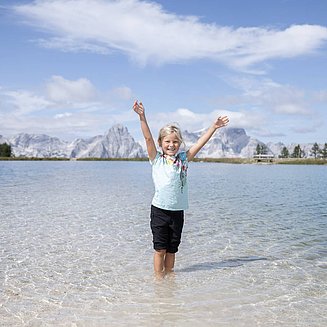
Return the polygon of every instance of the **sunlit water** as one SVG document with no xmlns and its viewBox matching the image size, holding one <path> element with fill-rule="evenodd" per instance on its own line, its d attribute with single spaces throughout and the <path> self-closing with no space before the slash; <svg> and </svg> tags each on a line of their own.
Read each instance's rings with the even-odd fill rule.
<svg viewBox="0 0 327 327">
<path fill-rule="evenodd" d="M 182 242 L 176 261 L 175 274 L 160 280 L 154 278 L 152 268 L 152 238 L 149 226 L 149 211 L 153 190 L 150 165 L 146 162 L 0 162 L 0 324 L 7 326 L 303 326 L 326 326 L 327 312 L 327 166 L 236 165 L 201 163 L 192 163 L 189 170 L 190 208 L 187 212 Z"/>
</svg>

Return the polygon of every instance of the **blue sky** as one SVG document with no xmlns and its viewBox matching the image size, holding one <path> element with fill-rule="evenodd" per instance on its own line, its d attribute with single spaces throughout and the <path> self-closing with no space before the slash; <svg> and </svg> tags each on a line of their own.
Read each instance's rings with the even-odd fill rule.
<svg viewBox="0 0 327 327">
<path fill-rule="evenodd" d="M 116 0 L 58 0 L 18 1 L 0 1 L 0 135 L 9 136 L 22 132 L 43 133 L 66 140 L 103 134 L 115 123 L 124 124 L 137 140 L 141 140 L 138 118 L 131 108 L 135 98 L 143 101 L 150 126 L 155 137 L 161 125 L 170 122 L 178 122 L 184 130 L 195 131 L 209 126 L 217 115 L 226 114 L 230 117 L 230 126 L 245 128 L 248 134 L 264 142 L 305 143 L 327 143 L 327 0 L 165 0 L 160 1 Z"/>
</svg>

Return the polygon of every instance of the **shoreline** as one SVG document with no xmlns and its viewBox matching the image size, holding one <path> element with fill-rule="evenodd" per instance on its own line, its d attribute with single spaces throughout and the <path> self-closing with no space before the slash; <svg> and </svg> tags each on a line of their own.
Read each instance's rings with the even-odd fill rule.
<svg viewBox="0 0 327 327">
<path fill-rule="evenodd" d="M 327 165 L 327 159 L 301 158 L 276 158 L 271 161 L 259 161 L 253 158 L 196 158 L 192 161 L 195 162 L 218 163 L 241 164 L 254 164 L 263 165 L 261 164 L 270 165 L 280 164 L 293 165 Z M 50 157 L 43 158 L 35 157 L 0 157 L 0 161 L 148 161 L 148 158 L 72 158 Z"/>
</svg>

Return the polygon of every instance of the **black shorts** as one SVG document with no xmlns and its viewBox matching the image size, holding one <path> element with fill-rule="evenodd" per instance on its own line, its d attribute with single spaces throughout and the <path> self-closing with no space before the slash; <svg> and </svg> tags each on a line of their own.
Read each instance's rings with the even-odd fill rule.
<svg viewBox="0 0 327 327">
<path fill-rule="evenodd" d="M 155 250 L 165 250 L 170 253 L 176 253 L 180 244 L 181 240 L 181 236 L 184 222 L 184 210 L 174 211 L 162 209 L 151 205 L 151 220 L 150 224 L 153 236 L 153 244 Z"/>
</svg>

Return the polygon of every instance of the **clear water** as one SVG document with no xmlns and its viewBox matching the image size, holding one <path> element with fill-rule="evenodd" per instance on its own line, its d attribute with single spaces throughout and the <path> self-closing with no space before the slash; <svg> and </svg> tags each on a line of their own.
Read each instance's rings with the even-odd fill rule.
<svg viewBox="0 0 327 327">
<path fill-rule="evenodd" d="M 0 162 L 0 324 L 4 326 L 276 326 L 325 326 L 327 319 L 327 166 L 240 165 L 191 163 L 189 173 L 191 207 L 187 212 L 182 243 L 177 257 L 175 274 L 160 280 L 154 278 L 152 268 L 152 240 L 149 225 L 149 211 L 153 190 L 150 167 L 147 162 Z"/>
</svg>

